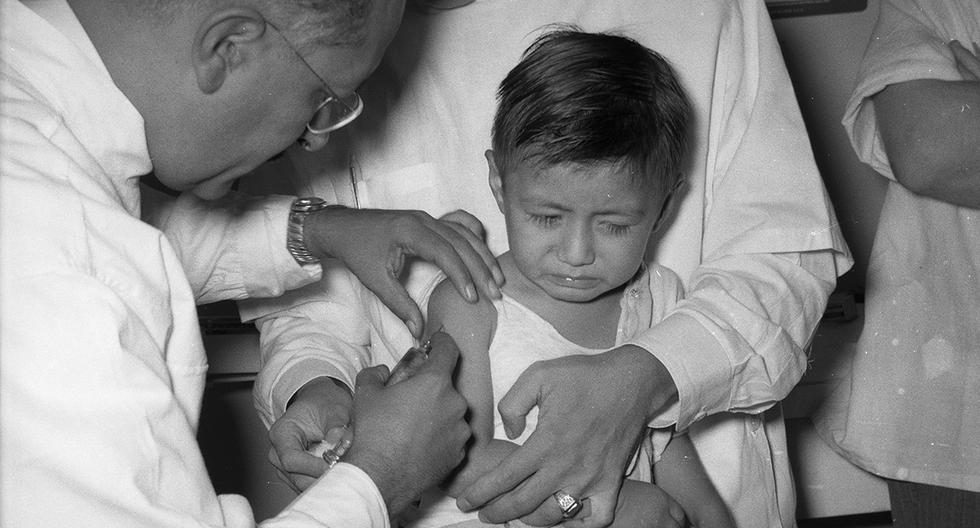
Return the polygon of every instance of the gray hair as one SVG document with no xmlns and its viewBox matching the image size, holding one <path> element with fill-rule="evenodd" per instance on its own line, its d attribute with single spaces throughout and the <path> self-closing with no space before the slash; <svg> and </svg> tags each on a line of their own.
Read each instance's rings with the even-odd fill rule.
<svg viewBox="0 0 980 528">
<path fill-rule="evenodd" d="M 308 51 L 319 46 L 356 46 L 366 37 L 365 28 L 374 0 L 244 0 L 240 2 L 260 11 L 275 27 L 282 30 L 300 51 Z M 130 8 L 142 11 L 148 10 L 165 21 L 172 21 L 181 10 L 197 3 L 212 3 L 217 5 L 227 3 L 220 0 L 144 0 L 135 2 L 124 2 Z"/>
</svg>

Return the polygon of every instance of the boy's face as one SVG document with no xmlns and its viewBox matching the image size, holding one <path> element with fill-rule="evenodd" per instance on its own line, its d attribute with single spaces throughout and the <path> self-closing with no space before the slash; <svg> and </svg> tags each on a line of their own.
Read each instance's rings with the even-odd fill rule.
<svg viewBox="0 0 980 528">
<path fill-rule="evenodd" d="M 542 167 L 524 163 L 517 164 L 502 179 L 493 160 L 493 153 L 488 151 L 491 186 L 501 212 L 505 215 L 510 251 L 521 273 L 553 298 L 573 302 L 586 302 L 622 285 L 634 276 L 643 260 L 646 247 L 663 207 L 663 197 L 653 196 L 649 187 L 632 183 L 626 168 L 610 164 L 585 165 L 569 163 Z"/>
</svg>

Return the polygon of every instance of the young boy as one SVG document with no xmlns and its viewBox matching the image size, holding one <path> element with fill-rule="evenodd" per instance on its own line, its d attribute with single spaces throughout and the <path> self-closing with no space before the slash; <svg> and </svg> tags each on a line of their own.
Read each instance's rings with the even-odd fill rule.
<svg viewBox="0 0 980 528">
<path fill-rule="evenodd" d="M 461 350 L 457 386 L 468 402 L 474 439 L 467 460 L 447 488 L 451 496 L 481 476 L 518 445 L 507 439 L 495 405 L 531 363 L 561 356 L 598 354 L 658 322 L 681 297 L 682 284 L 672 271 L 656 265 L 643 265 L 648 240 L 669 215 L 669 198 L 679 185 L 689 110 L 687 99 L 665 59 L 628 38 L 561 28 L 538 38 L 500 85 L 493 131 L 493 150 L 487 152 L 491 190 L 505 218 L 510 250 L 498 258 L 506 279 L 502 300 L 468 304 L 446 280 L 434 288 L 428 307 L 428 328 L 442 328 L 454 337 Z M 731 516 L 707 476 L 687 436 L 652 430 L 642 442 L 629 476 L 620 493 L 614 526 L 639 527 L 654 522 L 643 510 L 653 490 L 651 480 L 680 503 L 695 526 L 732 527 Z M 451 497 L 438 490 L 424 497 L 412 527 L 481 525 L 474 514 L 460 513 Z M 537 415 L 533 410 L 523 435 L 515 441 L 522 442 L 533 429 Z M 569 516 L 582 515 L 573 501 L 560 506 Z M 556 494 L 556 512 L 564 491 Z"/>
</svg>

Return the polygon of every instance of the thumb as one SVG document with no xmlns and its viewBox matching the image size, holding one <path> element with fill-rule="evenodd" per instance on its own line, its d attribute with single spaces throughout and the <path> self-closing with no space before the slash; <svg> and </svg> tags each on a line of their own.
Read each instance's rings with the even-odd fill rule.
<svg viewBox="0 0 980 528">
<path fill-rule="evenodd" d="M 505 431 L 509 439 L 513 439 L 519 436 L 524 431 L 526 424 L 526 414 L 538 404 L 536 388 L 525 375 L 521 375 L 515 383 L 499 402 L 498 407 Z"/>
<path fill-rule="evenodd" d="M 375 366 L 363 369 L 358 373 L 355 382 L 355 393 L 371 388 L 383 387 L 389 375 L 388 367 L 384 365 Z"/>
</svg>

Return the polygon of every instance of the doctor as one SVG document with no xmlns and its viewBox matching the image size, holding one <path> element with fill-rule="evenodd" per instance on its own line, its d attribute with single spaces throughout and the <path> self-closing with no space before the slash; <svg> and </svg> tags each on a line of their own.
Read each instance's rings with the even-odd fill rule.
<svg viewBox="0 0 980 528">
<path fill-rule="evenodd" d="M 0 526 L 255 526 L 251 511 L 243 497 L 215 495 L 195 439 L 207 363 L 200 337 L 192 292 L 177 255 L 160 231 L 141 221 L 141 177 L 151 173 L 167 188 L 219 198 L 237 178 L 301 138 L 311 150 L 323 146 L 326 136 L 308 133 L 339 128 L 355 117 L 361 106 L 354 90 L 377 65 L 401 18 L 404 2 L 347 0 L 309 7 L 272 1 L 196 1 L 0 0 L 2 44 L 0 206 L 0 463 Z M 450 385 L 457 352 L 451 340 L 435 340 L 432 360 L 413 378 L 386 388 L 386 368 L 364 370 L 357 378 L 353 409 L 354 444 L 345 463 L 337 464 L 267 526 L 380 527 L 459 462 L 469 431 L 463 419 L 466 404 Z M 464 291 L 493 280 L 471 235 L 421 214 L 353 215 L 326 210 L 322 216 L 303 215 L 358 241 L 359 255 L 386 255 L 358 271 L 380 290 L 405 253 L 419 254 L 444 266 Z M 312 258 L 334 256 L 358 266 L 329 236 L 304 243 L 301 235 L 292 241 Z"/>
</svg>

